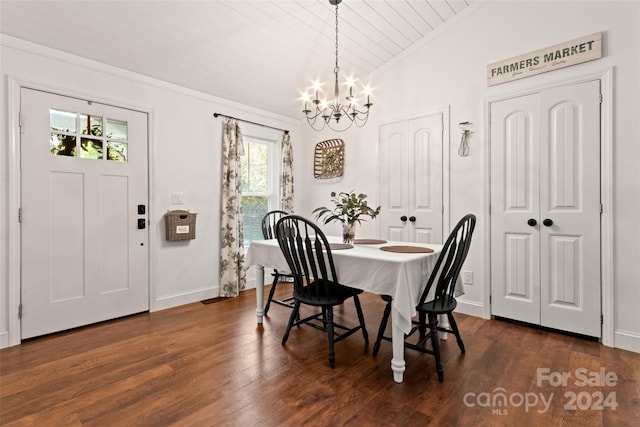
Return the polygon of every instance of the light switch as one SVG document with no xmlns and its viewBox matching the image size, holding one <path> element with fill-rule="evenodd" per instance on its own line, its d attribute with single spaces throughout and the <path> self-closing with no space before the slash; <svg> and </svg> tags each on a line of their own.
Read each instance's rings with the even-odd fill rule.
<svg viewBox="0 0 640 427">
<path fill-rule="evenodd" d="M 172 192 L 172 204 L 184 204 L 184 193 L 182 192 Z"/>
</svg>

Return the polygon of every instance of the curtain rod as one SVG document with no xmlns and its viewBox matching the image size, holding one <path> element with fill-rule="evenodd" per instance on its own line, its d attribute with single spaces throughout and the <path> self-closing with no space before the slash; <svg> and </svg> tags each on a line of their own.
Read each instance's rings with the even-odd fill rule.
<svg viewBox="0 0 640 427">
<path fill-rule="evenodd" d="M 220 116 L 231 119 L 237 120 L 243 122 L 252 124 L 264 127 L 282 131 L 286 134 L 289 134 L 289 131 L 287 130 L 271 126 L 246 120 L 235 117 L 230 116 L 218 113 L 214 113 L 213 116 L 216 118 Z"/>
</svg>

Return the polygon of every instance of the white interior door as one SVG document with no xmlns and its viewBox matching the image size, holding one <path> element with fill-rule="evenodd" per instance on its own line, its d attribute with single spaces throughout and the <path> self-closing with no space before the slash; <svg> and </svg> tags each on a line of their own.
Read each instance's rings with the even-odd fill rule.
<svg viewBox="0 0 640 427">
<path fill-rule="evenodd" d="M 382 237 L 394 241 L 409 241 L 425 243 L 441 243 L 443 230 L 443 113 L 438 113 L 380 126 L 380 198 L 383 215 L 378 220 Z"/>
<path fill-rule="evenodd" d="M 538 223 L 540 215 L 539 202 L 538 156 L 539 138 L 539 94 L 533 94 L 491 104 L 491 284 L 492 288 L 491 308 L 492 314 L 540 325 L 540 240 Z"/>
<path fill-rule="evenodd" d="M 600 81 L 591 81 L 585 83 L 546 90 L 541 93 L 541 133 L 540 156 L 541 168 L 540 181 L 541 193 L 540 202 L 541 224 L 540 228 L 541 250 L 541 325 L 596 337 L 601 337 L 600 223 L 601 207 L 600 188 Z"/>
<path fill-rule="evenodd" d="M 21 259 L 22 339 L 148 310 L 149 304 L 147 204 L 148 197 L 147 156 L 147 114 L 30 89 L 21 88 L 21 227 L 22 249 Z"/>
<path fill-rule="evenodd" d="M 537 93 L 491 104 L 491 274 L 492 314 L 553 328 L 600 338 L 600 159 L 599 80 L 580 84 L 548 89 Z"/>
</svg>

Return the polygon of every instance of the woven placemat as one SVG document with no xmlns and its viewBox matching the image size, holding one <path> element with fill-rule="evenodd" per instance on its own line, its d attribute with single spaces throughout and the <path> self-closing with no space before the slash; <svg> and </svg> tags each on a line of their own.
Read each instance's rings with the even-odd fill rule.
<svg viewBox="0 0 640 427">
<path fill-rule="evenodd" d="M 353 248 L 353 245 L 349 244 L 339 243 L 330 243 L 329 246 L 332 250 L 340 250 Z"/>
<path fill-rule="evenodd" d="M 354 242 L 356 244 L 362 244 L 366 245 L 369 244 L 373 245 L 378 244 L 384 244 L 388 242 L 386 240 L 372 239 L 355 239 Z"/>
<path fill-rule="evenodd" d="M 404 253 L 429 253 L 433 252 L 433 249 L 425 247 L 411 246 L 386 246 L 380 248 L 380 250 L 389 252 Z"/>
</svg>

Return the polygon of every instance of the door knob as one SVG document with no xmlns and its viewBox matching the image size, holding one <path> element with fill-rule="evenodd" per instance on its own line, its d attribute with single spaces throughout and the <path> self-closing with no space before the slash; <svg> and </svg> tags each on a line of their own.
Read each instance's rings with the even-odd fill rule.
<svg viewBox="0 0 640 427">
<path fill-rule="evenodd" d="M 530 218 L 527 222 L 528 225 L 533 227 L 537 225 L 537 223 L 536 219 L 532 218 Z"/>
<path fill-rule="evenodd" d="M 416 221 L 416 217 L 415 216 L 411 216 L 409 219 L 410 222 L 414 222 Z"/>
<path fill-rule="evenodd" d="M 543 220 L 543 225 L 548 227 L 552 225 L 553 225 L 553 220 L 552 220 L 548 218 L 547 218 Z"/>
<path fill-rule="evenodd" d="M 407 221 L 407 217 L 404 215 L 400 217 L 400 220 L 403 222 Z"/>
</svg>

